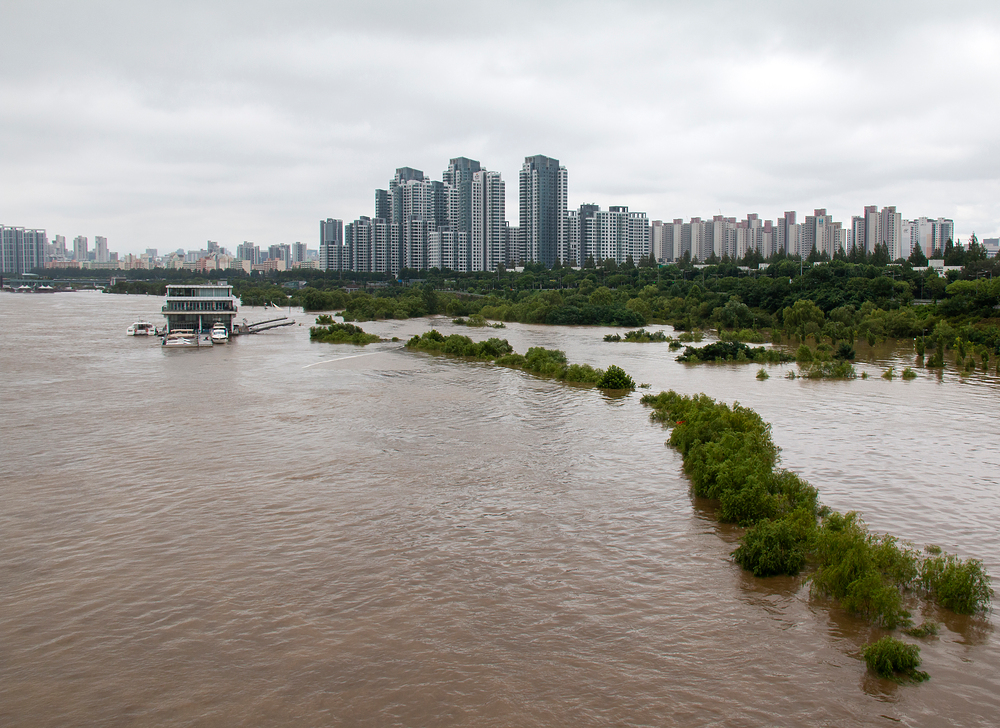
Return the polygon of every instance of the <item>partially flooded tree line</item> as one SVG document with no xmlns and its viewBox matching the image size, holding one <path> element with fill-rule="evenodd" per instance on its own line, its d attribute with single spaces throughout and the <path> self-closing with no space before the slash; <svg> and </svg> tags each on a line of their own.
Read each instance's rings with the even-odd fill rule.
<svg viewBox="0 0 1000 728">
<path fill-rule="evenodd" d="M 523 370 L 541 376 L 551 377 L 564 382 L 594 385 L 601 389 L 633 391 L 636 386 L 634 380 L 618 366 L 612 364 L 606 369 L 594 368 L 587 364 L 570 364 L 561 350 L 532 347 L 523 355 L 515 352 L 507 340 L 493 337 L 481 342 L 475 342 L 470 337 L 459 335 L 446 336 L 433 329 L 423 334 L 413 336 L 406 344 L 406 348 L 476 360 L 491 362 L 499 366 Z"/>
<path fill-rule="evenodd" d="M 937 633 L 934 622 L 914 627 L 910 612 L 903 606 L 906 599 L 918 599 L 961 614 L 986 614 L 993 595 L 989 576 L 978 559 L 963 560 L 930 545 L 924 554 L 890 535 L 872 534 L 856 512 L 838 513 L 820 504 L 817 490 L 793 472 L 778 468 L 778 450 L 771 437 L 771 427 L 754 411 L 735 403 L 730 407 L 705 395 L 685 396 L 672 391 L 642 397 L 642 403 L 652 409 L 651 418 L 671 429 L 669 444 L 680 452 L 695 495 L 718 501 L 718 519 L 747 528 L 732 556 L 737 563 L 756 576 L 797 575 L 808 569 L 812 593 L 835 599 L 845 610 L 887 630 L 903 629 L 915 637 Z M 919 681 L 927 676 L 917 670 L 919 649 L 888 636 L 862 650 L 870 669 L 885 677 L 902 675 Z"/>
</svg>

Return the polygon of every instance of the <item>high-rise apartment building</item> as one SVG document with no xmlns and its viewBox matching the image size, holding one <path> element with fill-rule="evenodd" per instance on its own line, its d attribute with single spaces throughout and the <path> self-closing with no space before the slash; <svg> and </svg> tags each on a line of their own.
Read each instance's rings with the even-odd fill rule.
<svg viewBox="0 0 1000 728">
<path fill-rule="evenodd" d="M 443 183 L 446 189 L 447 223 L 455 232 L 464 232 L 473 236 L 473 184 L 474 176 L 484 170 L 478 161 L 462 157 L 450 159 L 448 169 L 443 172 L 442 177 Z"/>
<path fill-rule="evenodd" d="M 11 274 L 23 274 L 44 266 L 45 251 L 48 244 L 46 230 L 27 229 L 20 227 L 4 226 L 0 225 L 0 273 Z"/>
<path fill-rule="evenodd" d="M 386 204 L 382 204 L 382 195 L 376 192 L 376 214 L 388 212 L 388 218 L 381 218 L 391 226 L 384 235 L 390 247 L 384 254 L 378 249 L 379 255 L 384 257 L 391 271 L 398 274 L 404 267 L 419 270 L 427 268 L 428 252 L 428 233 L 447 223 L 447 200 L 444 183 L 428 179 L 422 171 L 407 167 L 397 169 L 386 195 Z"/>
<path fill-rule="evenodd" d="M 343 221 L 339 219 L 328 218 L 320 221 L 320 233 L 319 262 L 321 270 L 328 270 L 343 271 L 352 269 L 352 263 L 349 251 L 345 246 Z"/>
<path fill-rule="evenodd" d="M 268 247 L 268 260 L 276 261 L 280 262 L 276 270 L 286 270 L 291 268 L 291 247 L 287 244 L 275 244 Z"/>
<path fill-rule="evenodd" d="M 65 262 L 68 258 L 68 252 L 66 246 L 66 238 L 62 235 L 55 235 L 46 252 L 45 257 L 46 261 L 54 261 Z"/>
<path fill-rule="evenodd" d="M 519 176 L 520 226 L 524 238 L 528 260 L 551 267 L 561 255 L 568 257 L 569 249 L 567 234 L 567 194 L 568 176 L 564 167 L 560 167 L 558 160 L 540 155 L 526 157 Z"/>
<path fill-rule="evenodd" d="M 888 251 L 890 260 L 895 260 L 901 257 L 905 258 L 909 256 L 910 250 L 903 251 L 901 232 L 901 214 L 897 212 L 895 206 L 887 206 L 882 209 L 879 216 L 879 242 L 885 245 Z"/>
<path fill-rule="evenodd" d="M 473 172 L 470 188 L 471 215 L 470 219 L 472 254 L 470 263 L 473 270 L 495 270 L 500 266 L 509 266 L 512 258 L 508 249 L 505 210 L 505 184 L 500 173 L 482 170 Z M 464 232 L 459 226 L 457 232 Z"/>
<path fill-rule="evenodd" d="M 778 219 L 776 233 L 776 249 L 787 255 L 798 255 L 801 244 L 801 227 L 796 221 L 796 211 L 786 211 L 782 217 Z"/>
<path fill-rule="evenodd" d="M 245 241 L 241 244 L 237 245 L 237 259 L 243 261 L 248 261 L 252 265 L 261 263 L 260 248 L 251 242 Z M 152 250 L 153 256 L 155 258 L 156 251 Z"/>
<path fill-rule="evenodd" d="M 567 215 L 567 220 L 564 226 L 569 241 L 570 255 L 570 263 L 574 265 L 583 265 L 592 259 L 596 264 L 601 262 L 601 253 L 598 236 L 595 229 L 595 217 L 600 208 L 597 204 L 586 203 L 581 205 L 577 211 Z M 577 251 L 574 258 L 573 250 Z"/>
<path fill-rule="evenodd" d="M 109 262 L 110 259 L 106 237 L 100 236 L 95 236 L 95 245 L 94 256 L 95 262 L 102 263 Z"/>
<path fill-rule="evenodd" d="M 82 262 L 88 260 L 89 256 L 89 242 L 87 236 L 75 236 L 73 243 L 73 252 L 74 260 Z"/>
</svg>

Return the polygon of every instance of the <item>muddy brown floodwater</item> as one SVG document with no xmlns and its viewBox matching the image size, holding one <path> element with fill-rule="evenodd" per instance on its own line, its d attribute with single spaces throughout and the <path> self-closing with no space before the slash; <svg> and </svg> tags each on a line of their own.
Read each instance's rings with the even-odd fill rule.
<svg viewBox="0 0 1000 728">
<path fill-rule="evenodd" d="M 401 342 L 357 347 L 310 343 L 306 327 L 314 316 L 292 312 L 302 324 L 201 351 L 162 351 L 157 341 L 125 337 L 125 328 L 139 316 L 158 321 L 162 298 L 70 292 L 48 296 L 0 294 L 0 362 L 2 403 L 0 487 L 0 725 L 22 726 L 103 725 L 753 726 L 996 725 L 1000 714 L 1000 651 L 991 620 L 941 615 L 942 635 L 919 642 L 929 683 L 903 686 L 870 677 L 856 655 L 877 632 L 810 594 L 801 579 L 754 579 L 727 558 L 738 532 L 715 522 L 706 504 L 693 501 L 676 455 L 635 394 L 620 400 L 505 369 L 405 351 Z M 861 510 L 872 529 L 985 561 L 992 575 L 1000 574 L 1000 377 L 921 374 L 915 381 L 791 382 L 778 365 L 760 382 L 753 366 L 685 366 L 662 344 L 604 343 L 606 329 L 510 325 L 503 331 L 464 329 L 441 318 L 366 323 L 365 330 L 402 339 L 429 329 L 508 338 L 519 352 L 536 345 L 564 349 L 572 362 L 621 366 L 654 392 L 669 388 L 744 403 L 770 422 L 785 465 L 808 479 L 832 508 Z M 909 351 L 864 350 L 858 366 L 876 376 L 886 364 L 912 364 Z M 261 310 L 243 309 L 249 320 L 265 318 Z"/>
</svg>

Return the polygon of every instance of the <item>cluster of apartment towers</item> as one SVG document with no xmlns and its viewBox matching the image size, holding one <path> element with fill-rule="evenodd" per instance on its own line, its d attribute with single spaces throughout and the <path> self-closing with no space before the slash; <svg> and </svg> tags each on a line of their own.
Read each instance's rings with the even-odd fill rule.
<svg viewBox="0 0 1000 728">
<path fill-rule="evenodd" d="M 106 236 L 95 236 L 95 248 L 90 250 L 87 236 L 78 236 L 74 239 L 72 248 L 68 249 L 65 237 L 57 234 L 50 243 L 45 229 L 27 229 L 23 227 L 0 225 L 0 274 L 23 274 L 42 267 L 47 263 L 55 261 L 76 261 L 100 264 L 109 264 L 117 261 L 117 254 L 109 252 Z"/>
<path fill-rule="evenodd" d="M 385 189 L 376 189 L 374 217 L 362 216 L 347 225 L 335 218 L 320 221 L 320 265 L 321 269 L 398 274 L 403 269 L 421 270 L 436 268 L 466 272 L 515 267 L 526 262 L 580 266 L 592 259 L 596 264 L 611 259 L 620 264 L 653 258 L 661 264 L 686 258 L 701 262 L 714 257 L 740 259 L 753 250 L 766 258 L 774 254 L 809 255 L 813 250 L 833 256 L 838 250 L 851 251 L 856 245 L 869 253 L 883 243 L 892 259 L 907 257 L 918 244 L 928 256 L 953 237 L 954 222 L 944 219 L 907 221 L 892 207 L 865 206 L 863 215 L 854 217 L 848 230 L 820 208 L 799 224 L 795 212 L 787 212 L 775 223 L 751 214 L 744 220 L 719 215 L 709 219 L 649 221 L 646 214 L 615 205 L 603 211 L 596 204 L 584 204 L 577 210 L 567 210 L 568 172 L 557 159 L 539 155 L 526 157 L 519 174 L 519 226 L 512 226 L 506 221 L 505 184 L 499 172 L 484 170 L 478 161 L 462 157 L 451 159 L 439 182 L 431 179 L 419 170 L 402 166 Z"/>
</svg>

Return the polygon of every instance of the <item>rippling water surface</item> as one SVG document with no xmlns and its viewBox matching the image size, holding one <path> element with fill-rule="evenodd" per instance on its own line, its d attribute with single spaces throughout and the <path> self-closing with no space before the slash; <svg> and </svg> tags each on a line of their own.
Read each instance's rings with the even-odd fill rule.
<svg viewBox="0 0 1000 728">
<path fill-rule="evenodd" d="M 798 579 L 752 579 L 727 559 L 737 535 L 691 497 L 676 455 L 635 394 L 620 400 L 508 370 L 404 351 L 400 342 L 357 347 L 309 343 L 306 314 L 293 314 L 302 324 L 201 351 L 169 351 L 123 332 L 138 316 L 157 321 L 161 298 L 80 294 L 0 295 L 0 362 L 2 403 L 0 489 L 0 724 L 7 725 L 667 725 L 995 725 L 1000 714 L 1000 651 L 991 621 L 945 616 L 941 637 L 920 642 L 930 683 L 900 686 L 868 676 L 856 653 L 876 632 L 810 594 Z M 831 507 L 860 510 L 873 529 L 983 560 L 1000 575 L 1000 381 L 995 375 L 886 381 L 822 382 L 755 378 L 756 366 L 683 366 L 664 345 L 602 342 L 603 329 L 510 325 L 503 331 L 461 329 L 441 318 L 363 324 L 367 331 L 403 339 L 428 328 L 507 337 L 519 352 L 537 344 L 565 350 L 571 361 L 620 365 L 655 391 L 669 388 L 743 402 L 771 422 L 785 465 L 808 478 Z M 876 376 L 887 363 L 910 364 L 907 351 L 865 351 L 859 367 Z M 265 318 L 261 310 L 243 309 L 249 320 Z"/>
</svg>

